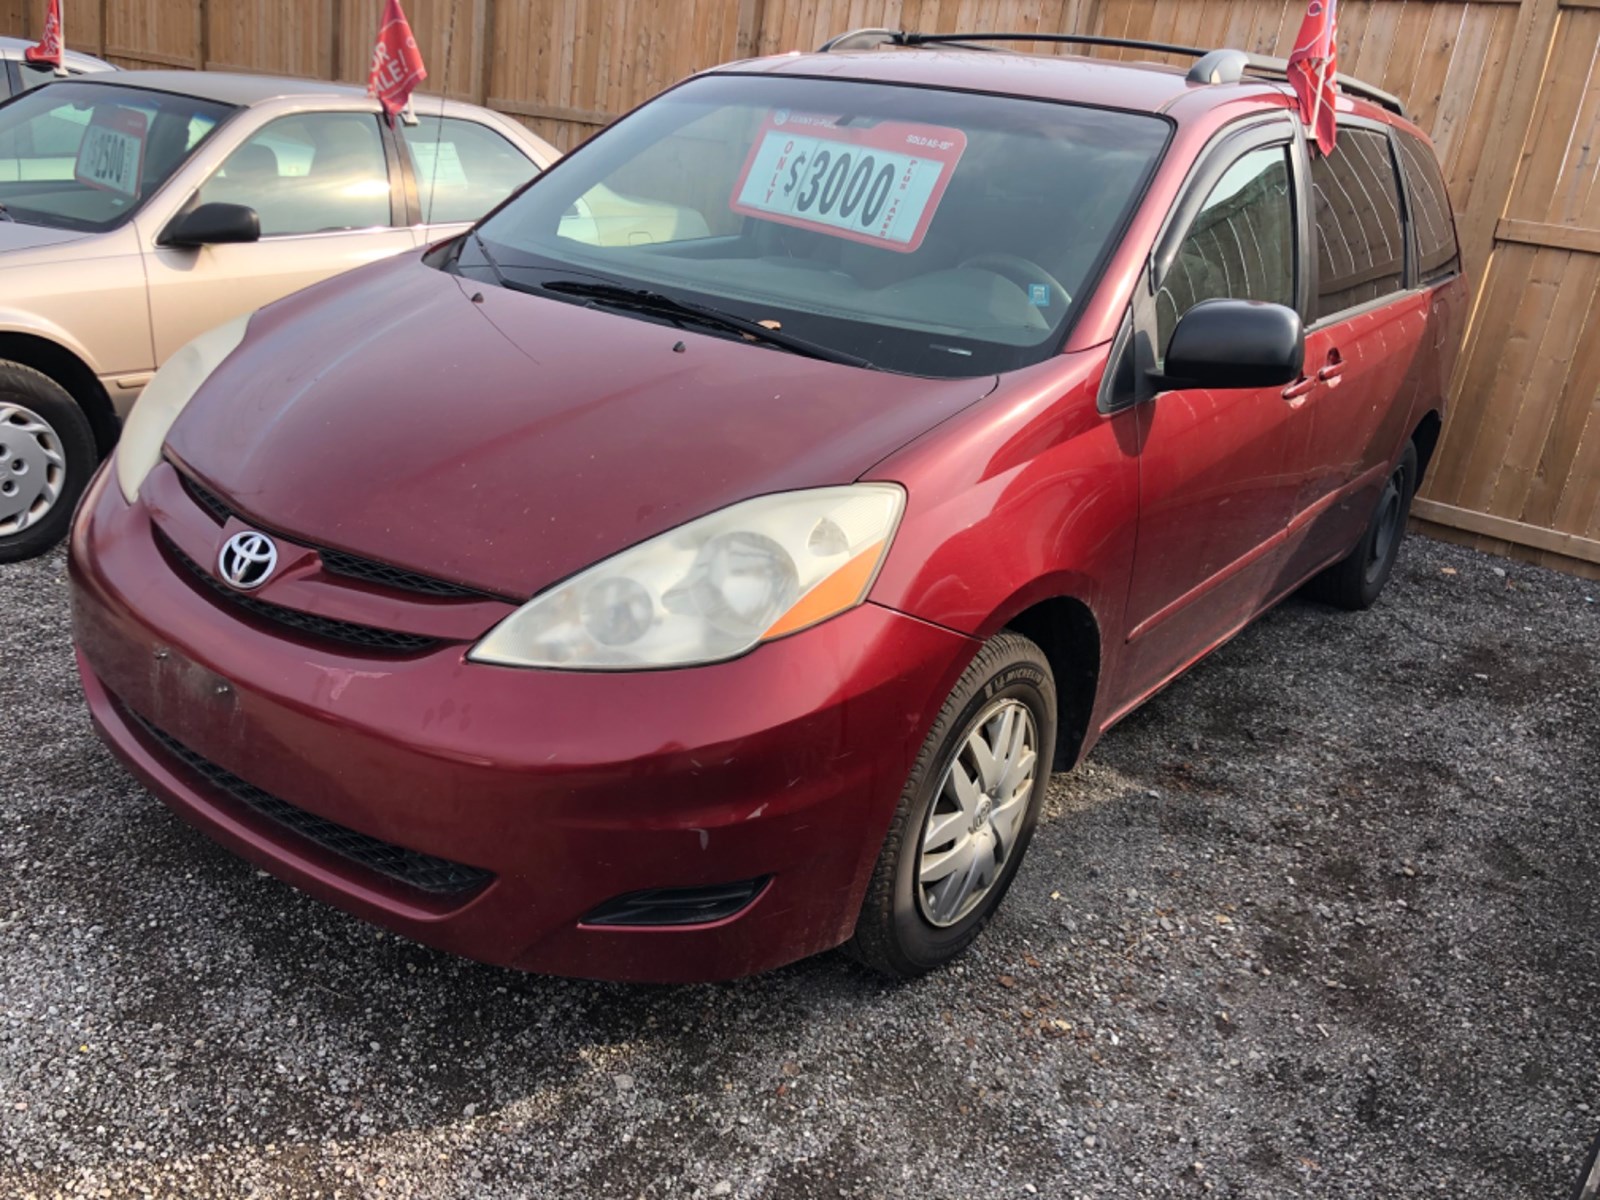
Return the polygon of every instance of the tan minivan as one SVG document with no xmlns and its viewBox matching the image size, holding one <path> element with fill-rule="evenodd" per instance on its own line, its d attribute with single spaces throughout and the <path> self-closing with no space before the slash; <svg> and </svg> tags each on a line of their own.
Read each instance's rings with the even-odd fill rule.
<svg viewBox="0 0 1600 1200">
<path fill-rule="evenodd" d="M 552 147 L 509 119 L 476 106 L 418 97 L 416 123 L 388 127 L 376 101 L 358 89 L 319 82 L 216 73 L 126 72 L 55 81 L 0 104 L 0 563 L 32 556 L 58 543 L 93 468 L 115 442 L 122 419 L 158 366 L 203 331 L 336 273 L 458 233 L 559 157 Z"/>
</svg>

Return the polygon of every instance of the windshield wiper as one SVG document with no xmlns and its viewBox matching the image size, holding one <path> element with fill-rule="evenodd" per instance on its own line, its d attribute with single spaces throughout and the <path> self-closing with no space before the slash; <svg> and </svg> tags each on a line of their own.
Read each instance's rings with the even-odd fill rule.
<svg viewBox="0 0 1600 1200">
<path fill-rule="evenodd" d="M 15 218 L 9 212 L 5 204 L 0 201 L 0 221 L 6 221 L 15 222 Z"/>
<path fill-rule="evenodd" d="M 543 290 L 588 299 L 601 304 L 655 313 L 684 322 L 691 322 L 736 333 L 753 340 L 811 358 L 866 369 L 875 369 L 872 363 L 866 359 L 770 328 L 764 324 L 722 310 L 675 298 L 659 292 L 614 283 L 559 279 L 540 284 Z"/>
<path fill-rule="evenodd" d="M 527 290 L 515 288 L 507 277 L 476 228 L 470 231 L 469 237 L 475 242 L 480 253 L 489 267 L 497 285 L 510 290 Z M 456 261 L 459 266 L 459 253 Z"/>
</svg>

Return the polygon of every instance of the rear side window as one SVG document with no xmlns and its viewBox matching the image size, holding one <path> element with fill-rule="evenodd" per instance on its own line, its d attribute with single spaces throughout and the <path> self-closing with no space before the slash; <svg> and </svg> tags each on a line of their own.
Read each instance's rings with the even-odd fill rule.
<svg viewBox="0 0 1600 1200">
<path fill-rule="evenodd" d="M 1401 158 L 1411 201 L 1413 226 L 1417 242 L 1420 276 L 1425 283 L 1459 272 L 1461 266 L 1452 212 L 1441 171 L 1434 153 L 1422 140 L 1401 130 L 1397 135 Z"/>
<path fill-rule="evenodd" d="M 16 64 L 20 86 L 19 93 L 57 80 L 62 77 L 57 75 L 54 67 L 30 64 L 24 61 Z"/>
<path fill-rule="evenodd" d="M 1163 355 L 1179 318 L 1200 301 L 1225 298 L 1254 300 L 1294 306 L 1294 222 L 1287 148 L 1279 146 L 1252 151 L 1234 162 L 1206 197 L 1156 295 L 1159 346 Z"/>
<path fill-rule="evenodd" d="M 417 126 L 402 126 L 405 143 L 411 157 L 425 224 L 476 221 L 539 172 L 537 167 L 505 137 L 481 124 L 453 118 L 420 117 Z"/>
<path fill-rule="evenodd" d="M 1318 281 L 1314 315 L 1316 320 L 1376 300 L 1404 287 L 1404 244 L 1398 183 L 1387 136 L 1362 129 L 1341 129 L 1332 155 L 1313 154 L 1311 168 L 1318 249 Z"/>
</svg>

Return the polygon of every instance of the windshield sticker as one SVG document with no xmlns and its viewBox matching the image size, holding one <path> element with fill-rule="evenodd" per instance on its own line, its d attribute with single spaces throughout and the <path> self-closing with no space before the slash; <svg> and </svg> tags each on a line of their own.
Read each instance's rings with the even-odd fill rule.
<svg viewBox="0 0 1600 1200">
<path fill-rule="evenodd" d="M 130 109 L 100 109 L 86 130 L 78 152 L 74 174 L 78 181 L 92 187 L 131 197 L 138 195 L 141 179 L 142 163 L 149 122 L 144 114 Z"/>
<path fill-rule="evenodd" d="M 419 182 L 422 186 L 467 187 L 468 181 L 457 145 L 450 141 L 433 142 L 416 141 L 411 144 Z"/>
<path fill-rule="evenodd" d="M 958 129 L 889 120 L 867 127 L 840 124 L 844 117 L 778 110 L 769 114 L 759 132 L 729 205 L 734 211 L 904 252 L 919 248 L 967 142 Z"/>
</svg>

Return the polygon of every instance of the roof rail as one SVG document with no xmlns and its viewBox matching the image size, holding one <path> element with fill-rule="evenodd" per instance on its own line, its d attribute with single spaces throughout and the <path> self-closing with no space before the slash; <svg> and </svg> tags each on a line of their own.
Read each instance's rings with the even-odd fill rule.
<svg viewBox="0 0 1600 1200">
<path fill-rule="evenodd" d="M 1237 83 L 1249 72 L 1286 77 L 1288 60 L 1231 49 L 1206 49 L 1187 45 L 1079 34 L 1017 33 L 979 33 L 926 34 L 911 31 L 871 28 L 846 32 L 821 45 L 819 52 L 874 49 L 886 45 L 909 47 L 928 45 L 984 50 L 991 48 L 981 43 L 1026 41 L 1073 45 L 1118 47 L 1193 57 L 1198 60 L 1186 76 L 1192 82 L 1206 84 Z M 1369 100 L 1401 116 L 1406 116 L 1402 102 L 1392 94 L 1344 74 L 1337 75 L 1338 86 L 1346 92 Z"/>
<path fill-rule="evenodd" d="M 1340 72 L 1336 77 L 1337 84 L 1345 92 L 1369 100 L 1402 117 L 1407 117 L 1402 101 L 1393 94 Z M 1246 59 L 1245 69 L 1253 72 L 1283 77 L 1287 76 L 1288 60 L 1285 58 L 1238 52 Z"/>
</svg>

